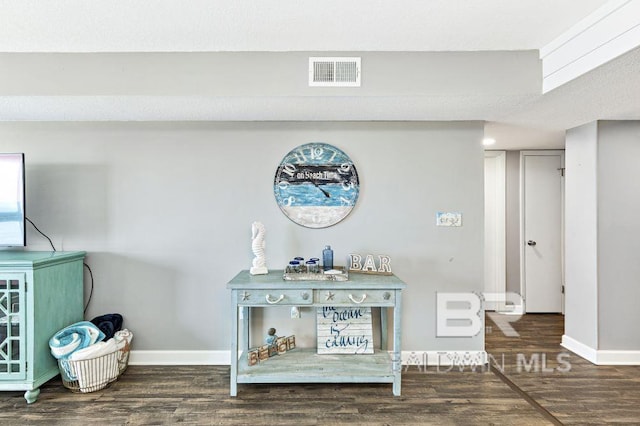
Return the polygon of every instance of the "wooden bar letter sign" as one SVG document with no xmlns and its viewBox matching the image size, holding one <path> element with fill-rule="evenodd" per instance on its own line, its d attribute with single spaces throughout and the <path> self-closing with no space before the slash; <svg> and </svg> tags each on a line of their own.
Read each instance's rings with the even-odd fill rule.
<svg viewBox="0 0 640 426">
<path fill-rule="evenodd" d="M 383 275 L 392 275 L 391 266 L 391 261 L 390 256 L 384 255 L 377 255 L 378 261 L 377 266 L 375 260 L 374 255 L 368 254 L 364 256 L 357 254 L 349 254 L 349 272 Z"/>
</svg>

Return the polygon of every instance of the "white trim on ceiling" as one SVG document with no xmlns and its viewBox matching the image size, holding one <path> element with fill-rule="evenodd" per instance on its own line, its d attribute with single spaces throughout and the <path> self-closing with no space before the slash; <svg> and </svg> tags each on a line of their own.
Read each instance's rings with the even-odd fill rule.
<svg viewBox="0 0 640 426">
<path fill-rule="evenodd" d="M 540 57 L 542 61 L 543 83 L 543 94 L 548 92 L 640 46 L 640 1 L 628 0 L 615 0 L 609 2 L 567 31 L 550 43 L 540 49 Z"/>
</svg>

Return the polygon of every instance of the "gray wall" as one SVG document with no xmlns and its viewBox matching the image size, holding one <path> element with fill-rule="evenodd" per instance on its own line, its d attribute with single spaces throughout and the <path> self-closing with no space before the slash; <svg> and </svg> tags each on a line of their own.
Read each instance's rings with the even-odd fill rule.
<svg viewBox="0 0 640 426">
<path fill-rule="evenodd" d="M 640 346 L 640 335 L 637 330 L 640 314 L 636 304 L 640 297 L 640 263 L 638 259 L 640 248 L 638 217 L 640 217 L 640 169 L 636 166 L 640 153 L 640 123 L 636 121 L 597 121 L 568 131 L 566 146 L 566 281 L 566 335 L 594 349 L 601 350 L 638 350 Z"/>
<path fill-rule="evenodd" d="M 506 225 L 506 291 L 521 294 L 520 260 L 520 151 L 506 151 L 506 211 L 505 215 Z"/>
<path fill-rule="evenodd" d="M 0 53 L 0 95 L 11 96 L 120 95 L 219 96 L 278 97 L 295 95 L 333 97 L 358 96 L 400 96 L 433 95 L 459 96 L 471 103 L 473 95 L 484 94 L 518 96 L 536 94 L 541 81 L 539 56 L 536 50 L 526 51 L 463 52 L 340 52 L 334 55 L 330 52 L 206 52 L 180 53 Z M 362 88 L 321 88 L 308 86 L 308 60 L 309 56 L 362 56 Z"/>
<path fill-rule="evenodd" d="M 226 121 L 392 121 L 407 120 L 425 121 L 476 120 L 497 105 L 509 105 L 539 96 L 541 64 L 537 50 L 522 52 L 359 52 L 353 54 L 362 58 L 362 86 L 356 88 L 308 87 L 308 57 L 313 56 L 348 56 L 349 52 L 216 52 L 167 53 L 0 53 L 0 120 L 13 121 Z"/>
<path fill-rule="evenodd" d="M 598 349 L 598 217 L 597 174 L 598 152 L 597 123 L 590 123 L 567 131 L 565 150 L 565 318 L 565 335 L 594 349 Z"/>
<path fill-rule="evenodd" d="M 22 151 L 27 155 L 27 214 L 63 250 L 86 250 L 95 278 L 95 290 L 87 317 L 110 312 L 123 313 L 127 326 L 136 333 L 134 350 L 228 350 L 229 335 L 229 294 L 224 285 L 239 271 L 251 265 L 250 226 L 255 219 L 263 222 L 267 230 L 267 265 L 272 269 L 281 268 L 293 255 L 318 256 L 324 244 L 332 244 L 338 261 L 351 252 L 390 254 L 396 274 L 408 283 L 403 320 L 403 350 L 483 350 L 483 337 L 435 339 L 435 291 L 482 291 L 483 270 L 483 123 L 329 122 L 34 122 L 12 123 L 0 123 L 0 151 Z M 336 145 L 348 153 L 357 165 L 362 184 L 359 204 L 345 221 L 331 228 L 313 231 L 294 224 L 281 213 L 274 200 L 272 186 L 276 165 L 291 148 L 310 141 L 322 141 Z M 304 310 L 302 320 L 289 320 L 287 311 L 255 319 L 263 327 L 274 326 L 284 333 L 296 333 L 306 345 L 313 341 L 313 314 Z M 435 228 L 436 211 L 462 211 L 462 228 Z M 31 230 L 28 236 L 29 249 L 48 249 L 47 242 Z"/>
<path fill-rule="evenodd" d="M 599 349 L 632 350 L 640 350 L 640 333 L 637 328 L 640 321 L 640 311 L 637 304 L 640 298 L 640 169 L 637 164 L 640 157 L 640 121 L 598 121 L 598 169 L 597 174 L 598 186 L 598 276 L 600 284 L 598 291 L 599 319 Z"/>
</svg>

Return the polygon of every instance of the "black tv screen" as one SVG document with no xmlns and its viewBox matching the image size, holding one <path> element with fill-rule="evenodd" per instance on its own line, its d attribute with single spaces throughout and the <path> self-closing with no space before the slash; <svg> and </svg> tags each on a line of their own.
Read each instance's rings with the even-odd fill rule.
<svg viewBox="0 0 640 426">
<path fill-rule="evenodd" d="M 0 153 L 0 246 L 10 247 L 15 246 L 26 246 L 25 216 L 25 178 L 24 153 Z"/>
</svg>

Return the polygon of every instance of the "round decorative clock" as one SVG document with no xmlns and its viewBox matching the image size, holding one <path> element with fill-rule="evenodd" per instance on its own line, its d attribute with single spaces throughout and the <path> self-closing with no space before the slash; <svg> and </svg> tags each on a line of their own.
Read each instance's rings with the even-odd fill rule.
<svg viewBox="0 0 640 426">
<path fill-rule="evenodd" d="M 278 205 L 285 215 L 294 222 L 303 226 L 311 228 L 323 228 L 331 226 L 343 220 L 355 206 L 359 193 L 359 181 L 356 169 L 350 158 L 341 150 L 329 144 L 316 142 L 300 145 L 289 152 L 282 160 L 276 171 L 274 182 L 274 193 Z"/>
</svg>

